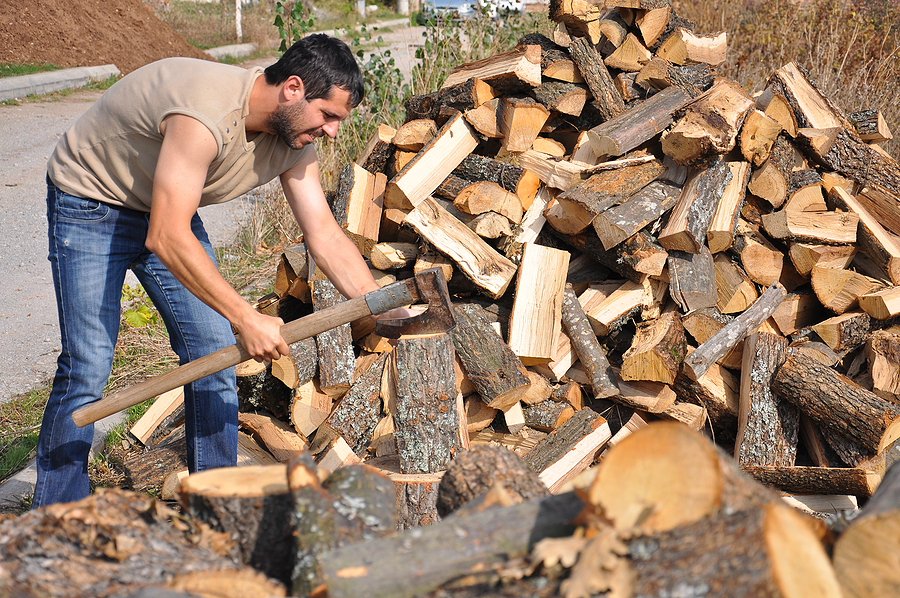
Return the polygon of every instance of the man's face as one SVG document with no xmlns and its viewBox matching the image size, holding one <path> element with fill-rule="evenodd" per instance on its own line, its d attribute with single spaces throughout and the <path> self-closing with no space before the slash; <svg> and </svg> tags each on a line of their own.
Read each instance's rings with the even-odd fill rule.
<svg viewBox="0 0 900 598">
<path fill-rule="evenodd" d="M 326 98 L 320 98 L 308 101 L 303 96 L 292 102 L 279 105 L 269 118 L 268 123 L 270 132 L 278 136 L 292 149 L 301 149 L 316 138 L 326 135 L 336 139 L 340 122 L 350 114 L 349 91 L 333 86 L 330 95 Z"/>
</svg>

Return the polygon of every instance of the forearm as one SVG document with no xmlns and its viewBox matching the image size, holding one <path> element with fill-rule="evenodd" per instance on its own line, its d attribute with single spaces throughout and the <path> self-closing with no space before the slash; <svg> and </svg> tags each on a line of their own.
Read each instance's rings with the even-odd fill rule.
<svg viewBox="0 0 900 598">
<path fill-rule="evenodd" d="M 337 229 L 337 233 L 331 234 L 327 241 L 323 240 L 311 241 L 308 246 L 315 264 L 345 297 L 353 298 L 378 289 L 379 285 L 375 281 L 369 269 L 356 246 L 341 230 Z"/>
</svg>

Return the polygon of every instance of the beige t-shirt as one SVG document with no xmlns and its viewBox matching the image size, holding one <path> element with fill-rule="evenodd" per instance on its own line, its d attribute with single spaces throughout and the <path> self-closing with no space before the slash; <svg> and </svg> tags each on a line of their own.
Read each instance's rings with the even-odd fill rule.
<svg viewBox="0 0 900 598">
<path fill-rule="evenodd" d="M 297 164 L 306 151 L 314 151 L 311 145 L 301 150 L 290 149 L 278 136 L 260 132 L 251 142 L 247 139 L 244 122 L 249 110 L 249 100 L 254 81 L 263 74 L 260 67 L 248 69 L 191 58 L 170 58 L 151 63 L 129 74 L 110 88 L 61 138 L 48 162 L 48 174 L 57 187 L 66 193 L 146 212 L 150 210 L 153 180 L 162 139 L 160 124 L 169 114 L 182 114 L 195 118 L 209 129 L 216 140 L 218 152 L 209 169 L 200 204 L 202 206 L 231 200 L 273 179 Z"/>
</svg>

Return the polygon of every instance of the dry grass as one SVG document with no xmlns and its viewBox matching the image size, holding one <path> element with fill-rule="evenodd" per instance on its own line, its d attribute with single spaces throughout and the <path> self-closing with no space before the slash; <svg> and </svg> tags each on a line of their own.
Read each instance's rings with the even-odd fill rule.
<svg viewBox="0 0 900 598">
<path fill-rule="evenodd" d="M 805 68 L 813 80 L 836 105 L 847 113 L 867 109 L 881 109 L 890 126 L 900 126 L 900 105 L 896 101 L 900 71 L 900 3 L 881 0 L 820 0 L 798 1 L 726 0 L 712 3 L 701 0 L 677 0 L 673 3 L 678 13 L 696 23 L 695 31 L 699 33 L 727 32 L 729 39 L 729 59 L 717 69 L 719 74 L 740 83 L 751 92 L 763 89 L 769 76 L 779 67 L 792 61 Z M 896 157 L 900 157 L 898 142 L 892 141 L 882 145 Z"/>
</svg>

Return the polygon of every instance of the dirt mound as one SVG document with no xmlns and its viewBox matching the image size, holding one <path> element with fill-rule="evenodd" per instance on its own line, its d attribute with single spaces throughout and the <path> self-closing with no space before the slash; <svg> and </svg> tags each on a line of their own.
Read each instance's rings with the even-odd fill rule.
<svg viewBox="0 0 900 598">
<path fill-rule="evenodd" d="M 0 4 L 0 63 L 47 63 L 67 67 L 115 64 L 124 74 L 156 60 L 169 56 L 207 57 L 202 51 L 190 45 L 154 15 L 153 11 L 140 0 L 3 0 Z"/>
</svg>

